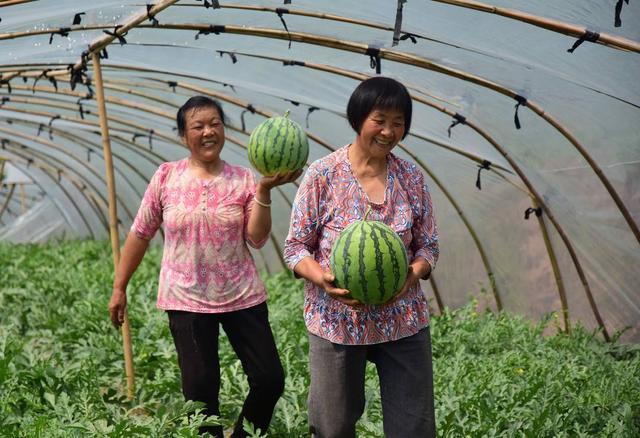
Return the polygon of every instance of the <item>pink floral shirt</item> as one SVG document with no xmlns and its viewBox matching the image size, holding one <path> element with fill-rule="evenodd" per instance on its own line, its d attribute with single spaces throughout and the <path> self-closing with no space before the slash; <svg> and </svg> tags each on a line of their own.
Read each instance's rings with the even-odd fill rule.
<svg viewBox="0 0 640 438">
<path fill-rule="evenodd" d="M 324 270 L 328 271 L 331 248 L 341 231 L 353 222 L 363 218 L 368 206 L 372 208 L 367 219 L 381 221 L 393 228 L 404 242 L 410 262 L 417 257 L 424 257 L 434 268 L 439 254 L 438 239 L 431 198 L 424 181 L 424 175 L 415 165 L 392 154 L 388 156 L 388 176 L 384 202 L 380 204 L 371 203 L 354 175 L 347 156 L 348 145 L 311 164 L 299 188 L 294 202 L 289 233 L 284 246 L 285 261 L 292 270 L 303 257 L 312 256 Z M 322 289 L 307 281 L 305 285 L 304 319 L 309 332 L 337 344 L 355 345 L 372 344 L 396 340 L 412 335 L 428 325 L 429 317 L 425 295 L 418 284 L 401 297 L 384 304 L 353 307 L 332 298 Z"/>
<path fill-rule="evenodd" d="M 253 242 L 247 238 L 247 226 L 256 184 L 253 174 L 249 169 L 225 163 L 222 172 L 212 179 L 199 179 L 189 169 L 187 158 L 179 161 L 162 164 L 151 179 L 131 229 L 140 238 L 151 239 L 163 223 L 165 232 L 164 247 L 159 282 L 157 307 L 166 310 L 179 310 L 206 313 L 218 313 L 244 309 L 266 301 L 266 292 L 246 243 L 256 248 L 261 247 L 267 241 Z"/>
</svg>

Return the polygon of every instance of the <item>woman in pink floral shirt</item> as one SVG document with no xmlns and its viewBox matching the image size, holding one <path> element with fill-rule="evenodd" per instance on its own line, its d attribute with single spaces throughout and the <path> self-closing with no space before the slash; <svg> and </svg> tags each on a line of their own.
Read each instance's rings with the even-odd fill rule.
<svg viewBox="0 0 640 438">
<path fill-rule="evenodd" d="M 183 393 L 186 399 L 206 403 L 205 415 L 219 415 L 220 369 L 218 355 L 219 325 L 223 327 L 248 377 L 250 389 L 233 434 L 234 438 L 244 436 L 242 423 L 245 418 L 264 433 L 268 428 L 275 405 L 283 390 L 284 375 L 268 320 L 266 293 L 247 245 L 258 249 L 266 242 L 271 228 L 270 191 L 273 187 L 295 180 L 301 172 L 295 172 L 263 178 L 257 183 L 249 169 L 227 163 L 219 156 L 225 141 L 224 114 L 219 104 L 208 97 L 197 96 L 188 100 L 177 112 L 178 133 L 191 155 L 183 160 L 162 164 L 151 179 L 123 248 L 121 259 L 117 267 L 109 309 L 112 321 L 117 327 L 123 323 L 126 304 L 126 286 L 144 256 L 150 240 L 163 223 L 165 232 L 164 248 L 159 281 L 157 307 L 167 311 L 181 371 Z M 222 438 L 222 426 L 201 429 Z"/>
<path fill-rule="evenodd" d="M 349 122 L 357 134 L 352 143 L 313 163 L 303 179 L 294 202 L 289 233 L 285 245 L 285 260 L 295 273 L 306 280 L 304 316 L 309 335 L 311 384 L 308 401 L 310 430 L 315 437 L 355 437 L 355 425 L 365 409 L 364 383 L 366 360 L 375 363 L 380 381 L 384 433 L 387 438 L 426 437 L 435 436 L 431 349 L 427 302 L 418 280 L 428 278 L 438 258 L 438 240 L 431 199 L 422 172 L 409 162 L 390 152 L 407 134 L 411 125 L 412 105 L 410 95 L 402 84 L 390 78 L 375 77 L 362 82 L 351 96 L 346 110 Z M 368 219 L 382 221 L 394 229 L 405 243 L 410 265 L 407 280 L 397 296 L 383 305 L 362 305 L 349 297 L 349 291 L 335 287 L 329 265 L 331 247 L 339 235 L 350 223 L 362 219 L 370 207 Z"/>
</svg>

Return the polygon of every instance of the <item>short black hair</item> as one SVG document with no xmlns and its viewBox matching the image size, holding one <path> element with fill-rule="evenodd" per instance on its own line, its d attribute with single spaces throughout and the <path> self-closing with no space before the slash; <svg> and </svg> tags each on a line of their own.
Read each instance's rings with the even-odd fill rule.
<svg viewBox="0 0 640 438">
<path fill-rule="evenodd" d="M 188 111 L 195 108 L 211 107 L 216 109 L 220 115 L 223 125 L 225 122 L 225 118 L 223 110 L 219 102 L 206 96 L 198 95 L 190 98 L 181 106 L 177 112 L 176 118 L 178 133 L 181 138 L 184 134 L 187 110 Z"/>
<path fill-rule="evenodd" d="M 347 106 L 347 117 L 352 128 L 359 134 L 365 120 L 372 111 L 376 109 L 396 109 L 403 113 L 405 127 L 403 139 L 406 137 L 410 129 L 412 114 L 412 102 L 410 94 L 404 85 L 396 80 L 388 77 L 379 76 L 375 76 L 361 82 L 352 93 Z"/>
</svg>

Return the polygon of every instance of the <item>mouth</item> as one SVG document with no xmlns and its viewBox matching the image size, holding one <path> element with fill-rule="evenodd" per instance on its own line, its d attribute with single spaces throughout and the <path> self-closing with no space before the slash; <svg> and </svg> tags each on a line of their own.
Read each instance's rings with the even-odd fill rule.
<svg viewBox="0 0 640 438">
<path fill-rule="evenodd" d="M 201 144 L 202 147 L 205 148 L 213 148 L 217 146 L 217 142 L 215 141 L 203 141 Z"/>
<path fill-rule="evenodd" d="M 387 147 L 393 144 L 394 143 L 390 140 L 387 140 L 378 138 L 374 138 L 374 142 L 383 147 Z"/>
</svg>

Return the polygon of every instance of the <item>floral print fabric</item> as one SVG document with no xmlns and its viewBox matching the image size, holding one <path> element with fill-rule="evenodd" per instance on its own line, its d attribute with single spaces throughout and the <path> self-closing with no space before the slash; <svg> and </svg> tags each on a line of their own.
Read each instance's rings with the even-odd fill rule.
<svg viewBox="0 0 640 438">
<path fill-rule="evenodd" d="M 434 268 L 439 254 L 437 232 L 431 198 L 424 181 L 424 176 L 415 165 L 392 154 L 388 155 L 387 184 L 384 203 L 380 204 L 371 203 L 355 177 L 348 159 L 348 145 L 311 164 L 299 188 L 294 202 L 289 233 L 284 248 L 285 261 L 292 270 L 303 257 L 312 256 L 325 271 L 330 271 L 329 260 L 332 245 L 343 229 L 353 222 L 363 218 L 367 209 L 372 207 L 367 219 L 384 222 L 397 232 L 405 244 L 409 261 L 422 256 Z M 372 344 L 395 340 L 412 335 L 428 325 L 429 319 L 426 299 L 419 283 L 403 296 L 381 305 L 350 306 L 332 298 L 322 289 L 306 280 L 305 291 L 304 318 L 307 328 L 311 333 L 335 343 L 349 345 Z"/>
<path fill-rule="evenodd" d="M 131 229 L 140 238 L 151 239 L 162 224 L 164 224 L 164 247 L 159 282 L 157 307 L 166 310 L 180 310 L 207 313 L 227 312 L 247 308 L 266 301 L 266 293 L 246 243 L 256 248 L 261 247 L 266 242 L 252 242 L 246 238 L 246 229 L 256 185 L 253 174 L 249 169 L 224 163 L 223 171 L 212 179 L 199 179 L 189 170 L 188 159 L 162 164 L 151 179 Z"/>
</svg>

